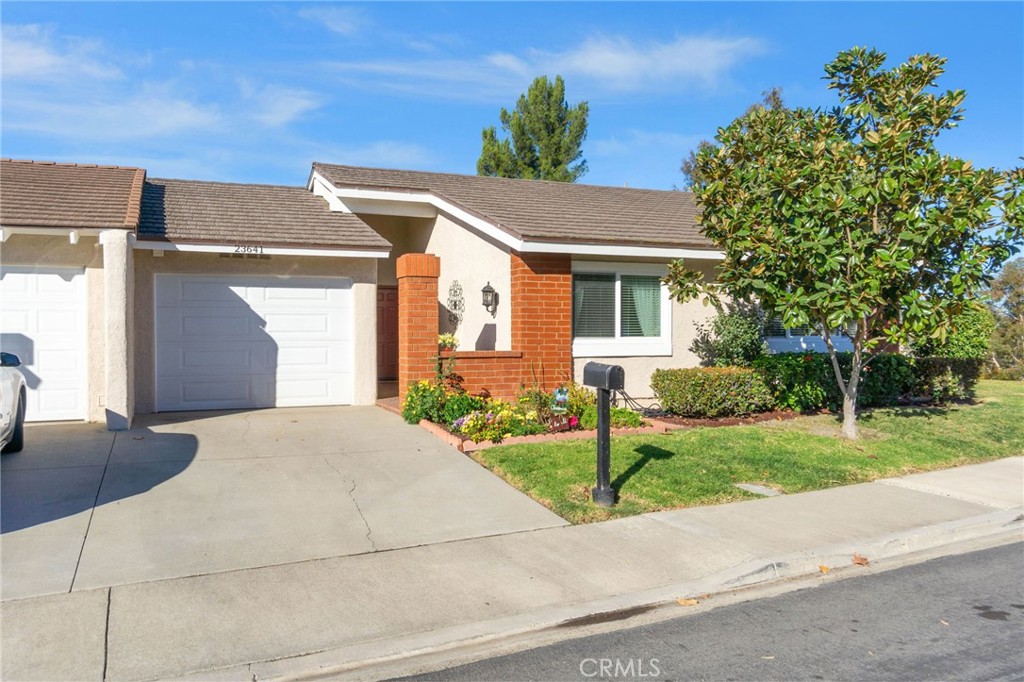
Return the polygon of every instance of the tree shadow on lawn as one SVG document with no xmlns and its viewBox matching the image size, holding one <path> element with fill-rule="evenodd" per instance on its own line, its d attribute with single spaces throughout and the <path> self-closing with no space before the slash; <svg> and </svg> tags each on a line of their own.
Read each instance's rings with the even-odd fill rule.
<svg viewBox="0 0 1024 682">
<path fill-rule="evenodd" d="M 613 480 L 610 484 L 617 496 L 622 487 L 636 474 L 642 470 L 645 466 L 653 460 L 668 460 L 677 453 L 652 445 L 646 444 L 633 449 L 640 457 L 633 464 Z"/>
<path fill-rule="evenodd" d="M 874 414 L 877 410 L 885 410 L 886 414 L 901 418 L 922 418 L 929 420 L 935 417 L 945 417 L 957 411 L 956 405 L 937 405 L 935 406 L 900 406 L 885 408 L 875 408 L 858 412 L 858 421 L 868 423 L 875 419 Z M 840 413 L 836 418 L 837 422 L 841 423 L 843 419 Z"/>
</svg>

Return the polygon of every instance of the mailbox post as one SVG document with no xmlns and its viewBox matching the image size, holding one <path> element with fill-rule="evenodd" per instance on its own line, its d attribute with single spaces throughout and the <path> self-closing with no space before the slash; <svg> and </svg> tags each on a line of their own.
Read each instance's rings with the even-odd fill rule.
<svg viewBox="0 0 1024 682">
<path fill-rule="evenodd" d="M 592 489 L 592 499 L 598 506 L 611 507 L 615 501 L 615 493 L 610 484 L 610 391 L 624 389 L 624 371 L 622 367 L 593 362 L 589 362 L 584 366 L 583 379 L 584 385 L 595 388 L 597 393 L 597 486 Z"/>
</svg>

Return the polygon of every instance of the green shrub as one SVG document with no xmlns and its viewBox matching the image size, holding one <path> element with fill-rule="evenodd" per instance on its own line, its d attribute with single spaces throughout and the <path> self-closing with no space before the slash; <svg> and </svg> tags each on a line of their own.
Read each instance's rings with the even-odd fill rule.
<svg viewBox="0 0 1024 682">
<path fill-rule="evenodd" d="M 611 406 L 609 415 L 611 428 L 635 428 L 643 426 L 643 420 L 641 415 L 629 409 Z M 582 429 L 588 430 L 597 429 L 597 410 L 596 403 L 585 407 L 579 418 L 579 424 Z"/>
<path fill-rule="evenodd" d="M 718 312 L 709 322 L 698 323 L 696 336 L 690 347 L 691 351 L 701 358 L 703 365 L 723 367 L 732 366 L 749 366 L 758 357 L 767 352 L 767 348 L 763 334 L 763 315 L 757 307 L 748 305 L 739 305 L 731 310 Z"/>
<path fill-rule="evenodd" d="M 764 355 L 753 362 L 754 369 L 771 392 L 775 404 L 781 408 L 799 411 L 817 410 L 840 401 L 838 390 L 828 355 L 811 353 L 779 353 L 781 354 Z"/>
<path fill-rule="evenodd" d="M 402 407 L 402 417 L 409 423 L 415 424 L 424 419 L 438 423 L 444 420 L 444 409 L 447 395 L 443 386 L 427 380 L 423 380 L 409 385 Z"/>
<path fill-rule="evenodd" d="M 871 357 L 862 374 L 858 392 L 858 407 L 875 407 L 893 405 L 911 398 L 926 398 L 938 402 L 971 398 L 984 361 L 976 359 L 946 358 L 913 358 L 896 354 L 878 354 Z M 837 412 L 841 408 L 842 398 L 828 353 L 781 353 L 764 356 L 755 361 L 754 367 L 770 389 L 777 404 L 784 408 L 802 411 L 826 408 Z M 853 354 L 839 353 L 837 358 L 844 377 L 848 378 Z"/>
<path fill-rule="evenodd" d="M 965 358 L 985 359 L 989 357 L 990 349 L 990 341 L 996 326 L 995 317 L 989 309 L 980 306 L 976 308 L 970 308 L 953 318 L 953 327 L 944 341 L 928 338 L 917 340 L 911 345 L 915 356 L 922 357 Z"/>
<path fill-rule="evenodd" d="M 783 353 L 763 356 L 754 363 L 755 368 L 769 387 L 778 405 L 783 408 L 803 411 L 824 409 L 839 410 L 842 405 L 842 395 L 836 380 L 830 357 L 827 353 L 807 353 Z M 896 404 L 913 393 L 915 384 L 914 360 L 905 356 L 894 354 L 879 354 L 872 357 L 862 373 L 858 389 L 858 405 L 864 407 L 888 406 Z M 848 378 L 852 361 L 852 353 L 838 353 L 837 358 L 844 377 Z"/>
<path fill-rule="evenodd" d="M 914 391 L 915 396 L 926 397 L 936 402 L 946 402 L 950 400 L 969 400 L 975 396 L 975 388 L 985 361 L 978 358 L 961 358 L 927 357 L 914 359 L 915 368 Z"/>
<path fill-rule="evenodd" d="M 996 380 L 1011 381 L 1024 381 L 1024 366 L 1018 366 L 1006 368 L 994 368 L 989 370 L 985 378 Z"/>
<path fill-rule="evenodd" d="M 443 424 L 450 425 L 458 419 L 472 412 L 483 409 L 485 405 L 485 400 L 465 393 L 460 393 L 456 394 L 450 394 L 446 396 L 442 413 Z"/>
<path fill-rule="evenodd" d="M 684 416 L 707 417 L 735 416 L 771 410 L 775 405 L 771 392 L 759 374 L 750 368 L 721 368 L 663 369 L 653 372 L 651 385 L 662 407 L 668 412 Z"/>
<path fill-rule="evenodd" d="M 572 416 L 581 417 L 588 406 L 596 405 L 596 396 L 595 392 L 575 382 L 571 382 L 568 386 L 569 390 L 566 414 Z"/>
<path fill-rule="evenodd" d="M 535 412 L 537 421 L 545 423 L 549 420 L 552 415 L 552 404 L 554 400 L 553 395 L 538 387 L 531 388 L 521 387 L 517 394 L 517 402 L 523 410 Z"/>
</svg>

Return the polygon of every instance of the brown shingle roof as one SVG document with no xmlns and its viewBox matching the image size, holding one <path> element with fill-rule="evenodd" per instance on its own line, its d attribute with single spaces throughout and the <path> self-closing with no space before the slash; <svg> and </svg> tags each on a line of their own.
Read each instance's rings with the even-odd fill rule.
<svg viewBox="0 0 1024 682">
<path fill-rule="evenodd" d="M 142 202 L 142 215 L 138 232 L 140 240 L 148 239 L 290 247 L 311 247 L 388 251 L 392 245 L 354 214 L 331 212 L 324 200 L 301 187 L 226 183 L 152 178 L 145 181 Z"/>
<path fill-rule="evenodd" d="M 143 169 L 124 167 L 0 159 L 0 224 L 10 227 L 114 228 L 134 229 L 139 222 L 141 196 L 145 173 Z"/>
<path fill-rule="evenodd" d="M 652 190 L 424 172 L 378 169 L 328 164 L 315 162 L 312 168 L 337 187 L 431 192 L 495 224 L 502 229 L 524 240 L 678 247 L 711 248 L 711 244 L 703 235 L 696 221 L 698 211 L 692 194 L 687 192 Z"/>
</svg>

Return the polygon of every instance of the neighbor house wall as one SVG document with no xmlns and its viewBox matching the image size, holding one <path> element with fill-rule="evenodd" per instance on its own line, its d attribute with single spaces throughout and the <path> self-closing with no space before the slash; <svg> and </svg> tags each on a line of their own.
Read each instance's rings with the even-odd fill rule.
<svg viewBox="0 0 1024 682">
<path fill-rule="evenodd" d="M 216 254 L 166 251 L 162 257 L 155 257 L 152 251 L 141 249 L 135 251 L 135 326 L 136 332 L 135 355 L 136 414 L 152 413 L 155 408 L 154 274 L 185 274 L 290 277 L 344 277 L 352 279 L 353 331 L 353 404 L 373 404 L 376 398 L 376 304 L 377 259 L 361 258 L 274 256 L 259 258 L 226 258 Z"/>
<path fill-rule="evenodd" d="M 85 268 L 87 317 L 87 417 L 89 421 L 105 422 L 104 394 L 106 382 L 105 373 L 105 305 L 103 275 L 103 251 L 96 237 L 81 236 L 78 244 L 71 244 L 67 234 L 52 237 L 21 234 L 13 234 L 0 247 L 0 261 L 3 265 L 14 266 Z"/>
</svg>

